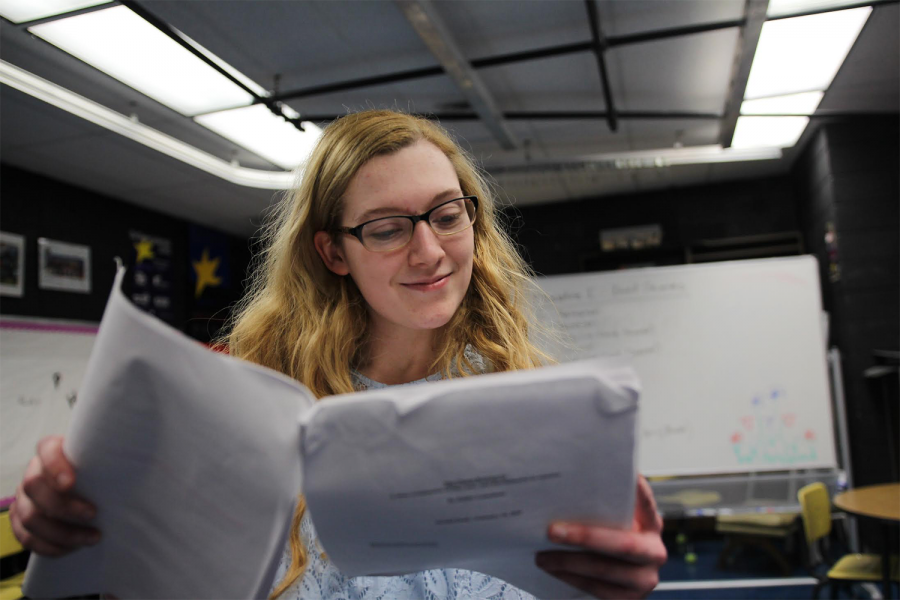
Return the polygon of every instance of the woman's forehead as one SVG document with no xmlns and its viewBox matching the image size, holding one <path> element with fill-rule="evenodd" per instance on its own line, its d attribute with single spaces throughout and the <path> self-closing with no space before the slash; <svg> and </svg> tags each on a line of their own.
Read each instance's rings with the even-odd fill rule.
<svg viewBox="0 0 900 600">
<path fill-rule="evenodd" d="M 353 178 L 344 195 L 343 211 L 347 219 L 356 219 L 374 212 L 392 212 L 396 214 L 416 214 L 428 209 L 434 203 L 462 194 L 457 174 L 451 162 L 441 150 L 429 142 L 421 141 L 394 153 L 375 157 L 362 166 Z"/>
</svg>

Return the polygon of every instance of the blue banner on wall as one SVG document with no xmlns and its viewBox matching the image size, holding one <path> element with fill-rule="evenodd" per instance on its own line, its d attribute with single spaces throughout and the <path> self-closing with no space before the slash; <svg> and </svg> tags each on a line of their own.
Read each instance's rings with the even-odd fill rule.
<svg viewBox="0 0 900 600">
<path fill-rule="evenodd" d="M 189 250 L 191 265 L 189 270 L 191 283 L 189 290 L 197 304 L 202 305 L 213 301 L 222 291 L 231 290 L 231 269 L 228 237 L 221 233 L 196 225 L 191 225 L 189 233 Z"/>
<path fill-rule="evenodd" d="M 132 248 L 130 298 L 135 305 L 169 323 L 174 324 L 172 250 L 172 242 L 168 239 L 147 234 L 141 231 L 131 230 L 129 234 Z"/>
</svg>

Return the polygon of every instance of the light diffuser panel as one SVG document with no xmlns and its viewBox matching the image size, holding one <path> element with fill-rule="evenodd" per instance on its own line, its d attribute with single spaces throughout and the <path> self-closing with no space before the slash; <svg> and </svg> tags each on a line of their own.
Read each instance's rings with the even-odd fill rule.
<svg viewBox="0 0 900 600">
<path fill-rule="evenodd" d="M 857 5 L 861 3 L 860 0 L 769 0 L 767 8 L 767 17 L 772 18 L 822 10 L 831 10 L 852 5 Z"/>
<path fill-rule="evenodd" d="M 0 0 L 0 16 L 16 24 L 58 15 L 77 10 L 110 2 L 108 0 Z"/>
<path fill-rule="evenodd" d="M 753 99 L 811 91 L 823 91 L 828 88 L 871 12 L 871 6 L 846 10 L 766 22 L 763 26 L 751 69 L 745 93 L 745 99 Z"/>
<path fill-rule="evenodd" d="M 744 116 L 738 118 L 732 142 L 732 149 L 772 147 L 781 148 L 790 147 L 796 144 L 808 124 L 809 118 L 804 116 L 790 116 L 768 117 Z"/>
<path fill-rule="evenodd" d="M 123 5 L 58 20 L 30 27 L 29 31 L 157 101 L 187 116 L 250 104 L 254 97 Z"/>
<path fill-rule="evenodd" d="M 814 113 L 825 92 L 817 91 L 751 100 L 746 100 L 741 104 L 740 114 L 759 115 L 769 114 L 774 115 L 810 115 Z"/>
<path fill-rule="evenodd" d="M 305 162 L 314 145 L 321 133 L 321 129 L 309 122 L 302 123 L 306 131 L 301 131 L 283 119 L 274 115 L 265 105 L 259 104 L 253 106 L 207 114 L 195 117 L 195 121 L 239 145 L 265 158 L 274 164 L 286 169 L 292 169 Z"/>
<path fill-rule="evenodd" d="M 0 59 L 0 83 L 12 87 L 88 121 L 213 175 L 238 185 L 264 189 L 283 190 L 293 186 L 295 179 L 293 173 L 282 171 L 267 171 L 237 166 L 207 153 L 81 96 L 4 61 Z"/>
</svg>

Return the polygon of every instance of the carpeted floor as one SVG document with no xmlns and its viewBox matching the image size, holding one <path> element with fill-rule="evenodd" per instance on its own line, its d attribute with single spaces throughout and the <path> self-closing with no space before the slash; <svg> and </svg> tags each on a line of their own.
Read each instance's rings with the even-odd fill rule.
<svg viewBox="0 0 900 600">
<path fill-rule="evenodd" d="M 669 554 L 669 561 L 661 570 L 661 582 L 659 588 L 651 594 L 650 599 L 773 599 L 807 599 L 812 597 L 813 581 L 802 564 L 801 554 L 795 548 L 780 546 L 794 569 L 786 578 L 777 563 L 764 552 L 750 546 L 730 555 L 731 560 L 722 565 L 719 560 L 720 554 L 725 547 L 725 542 L 718 534 L 688 534 L 679 545 L 674 534 L 664 536 Z M 880 588 L 854 586 L 855 597 L 863 598 L 880 597 Z M 829 597 L 830 590 L 825 590 L 821 597 Z M 852 597 L 845 594 L 839 597 Z"/>
</svg>

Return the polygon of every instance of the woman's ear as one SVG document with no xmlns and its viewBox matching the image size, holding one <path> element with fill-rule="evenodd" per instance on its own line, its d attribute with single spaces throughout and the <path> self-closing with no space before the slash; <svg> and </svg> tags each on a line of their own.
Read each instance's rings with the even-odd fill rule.
<svg viewBox="0 0 900 600">
<path fill-rule="evenodd" d="M 336 274 L 342 276 L 349 274 L 349 268 L 342 249 L 334 240 L 331 234 L 324 231 L 317 231 L 314 236 L 314 244 L 317 251 L 327 268 Z"/>
</svg>

